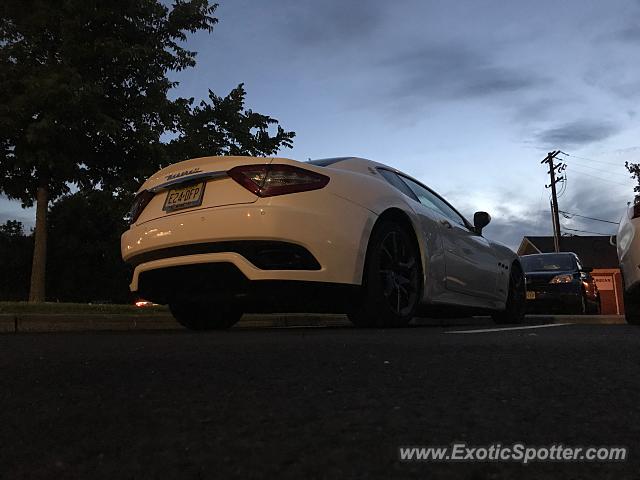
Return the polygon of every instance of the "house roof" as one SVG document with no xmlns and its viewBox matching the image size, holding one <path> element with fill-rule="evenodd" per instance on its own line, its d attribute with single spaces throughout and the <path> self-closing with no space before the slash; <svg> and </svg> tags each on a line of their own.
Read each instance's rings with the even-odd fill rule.
<svg viewBox="0 0 640 480">
<path fill-rule="evenodd" d="M 617 255 L 616 247 L 610 243 L 610 236 L 571 236 L 571 237 L 560 237 L 560 251 L 573 252 L 577 254 L 585 266 L 596 268 L 619 268 L 619 261 Z M 519 255 L 527 253 L 554 253 L 554 240 L 552 236 L 525 236 L 522 241 L 518 250 Z"/>
</svg>

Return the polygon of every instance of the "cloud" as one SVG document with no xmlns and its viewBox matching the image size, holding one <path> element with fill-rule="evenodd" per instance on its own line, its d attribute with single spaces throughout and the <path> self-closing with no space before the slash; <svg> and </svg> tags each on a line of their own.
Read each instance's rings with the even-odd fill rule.
<svg viewBox="0 0 640 480">
<path fill-rule="evenodd" d="M 627 192 L 623 187 L 600 181 L 596 179 L 586 181 L 574 182 L 575 176 L 568 181 L 573 182 L 570 194 L 559 200 L 559 209 L 566 212 L 608 221 L 618 222 L 626 209 L 627 201 L 633 197 L 632 185 Z M 571 228 L 606 234 L 614 234 L 617 230 L 617 226 L 610 223 L 592 220 L 579 217 L 565 218 L 561 216 L 560 220 L 561 225 Z"/>
<path fill-rule="evenodd" d="M 537 199 L 528 199 L 514 190 L 506 189 L 500 192 L 488 192 L 486 196 L 474 197 L 462 189 L 447 191 L 445 198 L 452 200 L 454 204 L 467 219 L 472 219 L 474 210 L 487 210 L 493 218 L 482 234 L 487 238 L 498 241 L 517 251 L 523 236 L 552 236 L 551 212 L 547 194 Z M 559 209 L 571 215 L 560 215 L 561 230 L 563 234 L 582 235 L 592 235 L 584 232 L 591 232 L 609 235 L 616 233 L 618 226 L 614 223 L 619 221 L 626 208 L 627 202 L 633 197 L 632 186 L 627 189 L 594 178 L 570 175 L 567 192 L 558 199 Z M 608 220 L 604 222 L 592 219 Z"/>
<path fill-rule="evenodd" d="M 526 71 L 500 65 L 486 54 L 461 45 L 440 43 L 421 47 L 386 59 L 381 65 L 399 79 L 394 88 L 389 91 L 389 95 L 402 97 L 413 96 L 453 99 L 464 99 L 493 96 L 508 93 L 519 92 L 543 85 L 549 82 L 545 78 Z"/>
<path fill-rule="evenodd" d="M 498 241 L 506 245 L 515 251 L 520 244 L 524 236 L 544 236 L 551 235 L 552 228 L 551 225 L 550 213 L 541 211 L 526 218 L 519 216 L 505 216 L 492 218 L 491 223 L 484 229 L 483 234 L 486 238 Z"/>
<path fill-rule="evenodd" d="M 25 208 L 27 209 L 22 208 L 19 201 L 9 200 L 5 195 L 0 195 L 0 224 L 4 224 L 7 220 L 16 220 L 22 222 L 26 230 L 28 230 L 34 226 L 35 220 L 35 207 Z"/>
<path fill-rule="evenodd" d="M 617 233 L 618 225 L 609 222 L 618 222 L 626 208 L 626 203 L 632 196 L 631 187 L 627 193 L 613 185 L 599 182 L 595 179 L 576 182 L 571 180 L 570 189 L 566 195 L 559 198 L 559 209 L 572 215 L 560 215 L 561 230 L 563 234 L 580 235 L 593 235 L 591 232 L 609 235 Z M 547 202 L 543 205 L 518 205 L 517 208 L 509 206 L 506 194 L 505 203 L 491 212 L 492 220 L 483 233 L 487 238 L 499 241 L 516 250 L 524 236 L 552 236 L 552 228 L 550 208 Z M 606 220 L 607 222 L 598 221 L 593 219 Z M 580 229 L 584 232 L 575 232 Z M 583 216 L 578 218 L 575 214 Z"/>
<path fill-rule="evenodd" d="M 367 38 L 381 25 L 385 17 L 386 2 L 366 0 L 344 2 L 337 0 L 329 0 L 321 2 L 305 1 L 297 0 L 286 2 L 281 12 L 286 12 L 283 17 L 285 34 L 291 37 L 297 46 L 310 47 L 318 47 L 339 44 L 346 46 L 360 39 Z"/>
<path fill-rule="evenodd" d="M 579 120 L 548 129 L 538 132 L 535 136 L 536 141 L 554 147 L 564 148 L 581 146 L 604 140 L 615 134 L 620 130 L 618 126 L 610 122 L 605 121 L 587 120 Z"/>
<path fill-rule="evenodd" d="M 552 230 L 551 226 L 549 205 L 546 195 L 542 198 L 533 199 L 529 198 L 516 188 L 505 187 L 499 190 L 471 192 L 467 189 L 459 188 L 447 191 L 445 197 L 450 200 L 468 220 L 472 221 L 474 211 L 479 210 L 487 211 L 492 217 L 490 224 L 484 229 L 483 234 L 486 238 L 500 242 L 516 250 L 524 236 L 539 235 L 550 235 Z"/>
<path fill-rule="evenodd" d="M 16 214 L 10 211 L 0 211 L 0 224 L 3 224 L 10 220 L 18 221 L 22 223 L 25 231 L 28 231 L 35 226 L 35 218 L 25 215 Z"/>
<path fill-rule="evenodd" d="M 619 41 L 631 43 L 640 43 L 640 25 L 631 25 L 613 33 L 613 38 Z"/>
<path fill-rule="evenodd" d="M 589 69 L 584 73 L 583 78 L 586 85 L 600 89 L 613 94 L 618 97 L 628 107 L 630 101 L 640 96 L 640 72 L 637 67 L 629 64 L 628 52 L 624 49 L 620 48 L 626 54 L 604 59 L 599 59 L 593 63 Z"/>
</svg>

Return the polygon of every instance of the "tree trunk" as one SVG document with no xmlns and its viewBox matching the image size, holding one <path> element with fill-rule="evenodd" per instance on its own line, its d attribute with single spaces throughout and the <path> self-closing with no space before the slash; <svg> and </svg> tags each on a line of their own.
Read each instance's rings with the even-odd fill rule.
<svg viewBox="0 0 640 480">
<path fill-rule="evenodd" d="M 49 196 L 48 186 L 44 183 L 37 188 L 36 203 L 36 215 L 34 247 L 31 276 L 29 302 L 41 302 L 45 301 L 45 285 L 47 238 L 47 216 Z"/>
</svg>

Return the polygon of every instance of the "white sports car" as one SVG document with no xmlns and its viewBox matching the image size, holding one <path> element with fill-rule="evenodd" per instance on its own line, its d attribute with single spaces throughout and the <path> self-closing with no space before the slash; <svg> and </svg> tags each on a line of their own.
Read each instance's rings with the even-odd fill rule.
<svg viewBox="0 0 640 480">
<path fill-rule="evenodd" d="M 617 248 L 623 280 L 624 292 L 624 304 L 626 320 L 628 324 L 640 324 L 640 202 L 636 202 L 628 207 L 626 214 L 621 219 L 616 239 Z"/>
<path fill-rule="evenodd" d="M 486 212 L 476 212 L 472 225 L 439 195 L 415 179 L 388 166 L 361 158 L 347 157 L 317 160 L 304 163 L 284 158 L 231 157 L 202 157 L 171 165 L 152 176 L 140 188 L 130 213 L 131 228 L 122 235 L 122 258 L 135 267 L 130 288 L 140 296 L 155 303 L 168 304 L 175 318 L 188 328 L 201 330 L 230 327 L 246 312 L 345 312 L 357 327 L 394 327 L 406 325 L 414 315 L 435 316 L 481 313 L 491 314 L 497 322 L 520 322 L 524 317 L 525 299 L 524 275 L 516 254 L 507 247 L 484 238 L 481 231 L 491 220 Z"/>
</svg>

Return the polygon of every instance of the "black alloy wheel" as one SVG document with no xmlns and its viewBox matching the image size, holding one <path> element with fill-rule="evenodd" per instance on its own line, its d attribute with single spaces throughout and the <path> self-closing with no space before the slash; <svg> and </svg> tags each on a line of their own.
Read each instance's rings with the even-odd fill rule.
<svg viewBox="0 0 640 480">
<path fill-rule="evenodd" d="M 396 222 L 389 221 L 376 226 L 369 243 L 363 279 L 364 289 L 364 297 L 355 312 L 349 313 L 349 318 L 356 326 L 367 327 L 398 327 L 407 325 L 414 315 L 420 297 L 421 277 L 421 263 L 414 235 L 404 226 Z"/>
<path fill-rule="evenodd" d="M 398 316 L 405 316 L 412 311 L 417 299 L 418 277 L 417 259 L 415 251 L 401 232 L 392 230 L 388 232 L 382 242 L 381 253 L 379 260 L 378 270 L 383 287 L 383 293 L 391 310 Z"/>
</svg>

